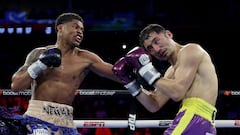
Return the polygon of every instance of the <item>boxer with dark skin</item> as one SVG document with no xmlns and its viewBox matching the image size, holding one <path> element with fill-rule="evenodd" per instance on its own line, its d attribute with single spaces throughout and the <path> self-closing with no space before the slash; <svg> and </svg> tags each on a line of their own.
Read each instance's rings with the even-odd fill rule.
<svg viewBox="0 0 240 135">
<path fill-rule="evenodd" d="M 32 93 L 28 108 L 24 115 L 28 120 L 33 122 L 28 123 L 29 134 L 38 133 L 66 134 L 78 134 L 75 126 L 73 122 L 73 109 L 71 106 L 75 96 L 75 92 L 79 87 L 90 70 L 100 76 L 119 82 L 118 78 L 112 73 L 112 64 L 105 62 L 96 54 L 87 50 L 81 49 L 79 48 L 84 36 L 84 28 L 83 19 L 78 14 L 72 13 L 62 13 L 56 20 L 55 26 L 57 33 L 57 40 L 55 44 L 33 49 L 27 56 L 24 64 L 13 74 L 12 78 L 11 89 L 16 92 L 27 89 L 31 87 Z"/>
<path fill-rule="evenodd" d="M 208 52 L 202 48 L 199 44 L 193 43 L 189 43 L 185 45 L 181 45 L 173 40 L 173 34 L 162 26 L 157 24 L 150 24 L 141 31 L 139 36 L 140 46 L 142 47 L 136 47 L 128 52 L 125 56 L 115 63 L 113 69 L 114 73 L 121 79 L 123 84 L 129 91 L 145 108 L 151 112 L 155 112 L 164 106 L 167 101 L 171 99 L 177 102 L 182 101 L 181 107 L 175 118 L 169 128 L 165 130 L 164 135 L 216 135 L 216 128 L 214 123 L 216 108 L 215 108 L 218 92 L 218 80 L 214 65 Z M 158 61 L 163 60 L 167 61 L 171 64 L 164 75 L 157 70 L 152 63 L 152 57 L 155 57 Z M 136 71 L 147 83 L 155 88 L 154 91 L 147 91 L 141 86 L 141 82 L 138 82 L 136 76 L 129 76 L 133 71 Z"/>
</svg>

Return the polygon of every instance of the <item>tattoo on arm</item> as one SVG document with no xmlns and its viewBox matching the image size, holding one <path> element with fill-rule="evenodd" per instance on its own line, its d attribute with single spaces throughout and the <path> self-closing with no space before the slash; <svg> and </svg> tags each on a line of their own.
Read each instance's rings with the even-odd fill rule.
<svg viewBox="0 0 240 135">
<path fill-rule="evenodd" d="M 39 56 L 42 51 L 42 49 L 37 48 L 33 50 L 27 55 L 26 60 L 24 65 L 30 65 L 37 60 Z"/>
<path fill-rule="evenodd" d="M 42 51 L 42 49 L 38 48 L 37 48 L 33 50 L 27 55 L 25 62 L 23 66 L 19 68 L 18 72 L 25 71 L 26 71 L 29 66 L 38 59 L 39 56 Z"/>
</svg>

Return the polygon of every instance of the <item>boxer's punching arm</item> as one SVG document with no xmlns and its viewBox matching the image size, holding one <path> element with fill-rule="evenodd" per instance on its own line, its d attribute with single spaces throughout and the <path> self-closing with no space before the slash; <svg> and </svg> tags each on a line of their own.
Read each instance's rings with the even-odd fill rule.
<svg viewBox="0 0 240 135">
<path fill-rule="evenodd" d="M 89 61 L 90 66 L 89 67 L 90 70 L 99 76 L 110 79 L 111 80 L 115 81 L 119 83 L 121 82 L 119 78 L 113 73 L 112 68 L 114 66 L 110 63 L 106 62 L 100 57 L 96 54 L 92 52 L 88 51 L 85 50 L 84 55 L 84 57 L 88 59 Z"/>
<path fill-rule="evenodd" d="M 11 82 L 11 88 L 13 91 L 17 91 L 24 90 L 30 88 L 31 84 L 33 79 L 30 76 L 27 71 L 28 67 L 34 62 L 37 61 L 37 60 L 39 56 L 42 51 L 42 49 L 36 48 L 37 49 L 33 49 L 27 56 L 25 60 L 25 63 L 13 74 Z"/>
</svg>

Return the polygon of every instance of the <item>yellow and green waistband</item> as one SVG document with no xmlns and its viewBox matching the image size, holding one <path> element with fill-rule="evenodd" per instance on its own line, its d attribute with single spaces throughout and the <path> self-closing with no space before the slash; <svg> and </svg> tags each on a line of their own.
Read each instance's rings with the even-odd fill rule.
<svg viewBox="0 0 240 135">
<path fill-rule="evenodd" d="M 217 109 L 213 106 L 205 101 L 199 98 L 191 97 L 193 98 L 188 98 L 183 100 L 182 106 L 179 111 L 180 112 L 184 111 L 186 110 L 191 112 L 204 118 L 210 122 L 213 123 L 213 121 L 215 118 L 215 114 L 217 111 Z"/>
</svg>

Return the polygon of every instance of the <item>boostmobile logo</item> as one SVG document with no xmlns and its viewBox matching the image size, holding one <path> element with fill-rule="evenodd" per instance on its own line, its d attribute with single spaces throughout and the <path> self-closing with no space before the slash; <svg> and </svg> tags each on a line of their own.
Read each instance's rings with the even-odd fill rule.
<svg viewBox="0 0 240 135">
<path fill-rule="evenodd" d="M 236 95 L 240 95 L 240 91 L 234 91 L 226 90 L 225 92 L 224 90 L 224 95 L 227 96 Z"/>
<path fill-rule="evenodd" d="M 31 91 L 30 90 L 26 90 L 18 92 L 14 92 L 11 90 L 4 90 L 0 89 L 0 95 L 5 96 L 15 96 L 22 95 L 27 96 L 31 95 Z"/>
</svg>

